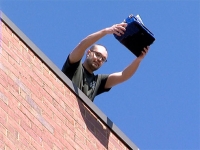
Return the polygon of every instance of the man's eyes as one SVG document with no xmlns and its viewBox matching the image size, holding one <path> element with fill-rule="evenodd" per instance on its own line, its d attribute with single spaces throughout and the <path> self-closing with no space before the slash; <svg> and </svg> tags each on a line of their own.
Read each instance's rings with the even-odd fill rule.
<svg viewBox="0 0 200 150">
<path fill-rule="evenodd" d="M 96 56 L 99 57 L 104 61 L 107 59 L 101 55 L 103 54 L 101 54 L 97 52 L 96 51 Z"/>
</svg>

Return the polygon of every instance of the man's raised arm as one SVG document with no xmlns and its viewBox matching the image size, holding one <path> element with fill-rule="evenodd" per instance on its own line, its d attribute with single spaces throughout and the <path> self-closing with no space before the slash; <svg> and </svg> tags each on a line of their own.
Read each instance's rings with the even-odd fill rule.
<svg viewBox="0 0 200 150">
<path fill-rule="evenodd" d="M 133 76 L 133 75 L 136 71 L 138 68 L 140 64 L 140 63 L 145 56 L 149 49 L 149 45 L 146 49 L 145 47 L 143 52 L 142 50 L 142 54 L 138 57 L 127 67 L 121 72 L 118 72 L 110 74 L 106 82 L 105 87 L 106 88 L 110 88 L 129 79 L 129 78 Z"/>
<path fill-rule="evenodd" d="M 112 34 L 114 33 L 120 36 L 122 34 L 123 34 L 127 25 L 126 23 L 119 23 L 121 24 L 117 24 L 107 28 L 101 30 L 91 34 L 84 38 L 74 49 L 70 54 L 69 57 L 70 63 L 74 63 L 80 60 L 83 56 L 88 47 L 89 47 L 95 43 L 96 42 L 103 37 L 108 34 Z"/>
</svg>

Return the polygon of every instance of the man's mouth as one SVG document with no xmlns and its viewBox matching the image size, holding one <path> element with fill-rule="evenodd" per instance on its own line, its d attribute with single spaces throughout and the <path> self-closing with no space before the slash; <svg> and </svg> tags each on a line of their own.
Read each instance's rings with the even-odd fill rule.
<svg viewBox="0 0 200 150">
<path fill-rule="evenodd" d="M 99 66 L 100 65 L 96 62 L 93 62 L 93 64 L 97 69 Z"/>
</svg>

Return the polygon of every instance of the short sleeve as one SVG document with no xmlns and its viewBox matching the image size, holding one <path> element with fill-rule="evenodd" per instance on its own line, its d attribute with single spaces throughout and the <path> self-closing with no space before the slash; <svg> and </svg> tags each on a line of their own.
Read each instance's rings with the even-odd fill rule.
<svg viewBox="0 0 200 150">
<path fill-rule="evenodd" d="M 104 92 L 108 92 L 111 88 L 107 88 L 106 90 L 105 85 L 109 75 L 104 74 L 100 74 L 102 75 L 98 75 L 100 76 L 99 80 L 101 80 L 100 83 L 99 90 L 98 88 L 97 95 L 98 95 Z"/>
<path fill-rule="evenodd" d="M 75 63 L 70 63 L 69 58 L 69 54 L 62 68 L 62 72 L 70 79 L 72 80 L 72 78 L 79 65 L 81 61 L 81 60 Z"/>
</svg>

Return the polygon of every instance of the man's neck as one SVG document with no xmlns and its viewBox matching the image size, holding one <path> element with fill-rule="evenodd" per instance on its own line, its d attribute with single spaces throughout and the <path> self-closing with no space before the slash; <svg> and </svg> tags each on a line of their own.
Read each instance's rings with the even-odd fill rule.
<svg viewBox="0 0 200 150">
<path fill-rule="evenodd" d="M 84 61 L 83 66 L 89 73 L 93 74 L 93 71 L 91 70 L 90 69 L 88 66 L 86 62 L 85 63 Z"/>
</svg>

